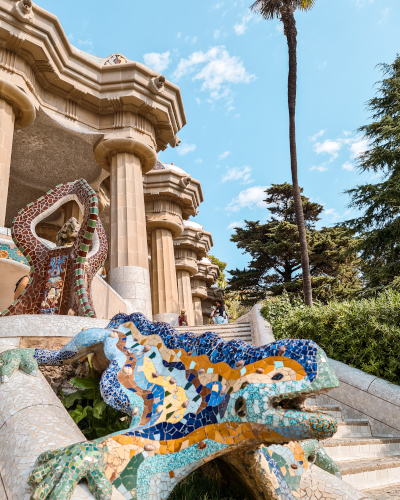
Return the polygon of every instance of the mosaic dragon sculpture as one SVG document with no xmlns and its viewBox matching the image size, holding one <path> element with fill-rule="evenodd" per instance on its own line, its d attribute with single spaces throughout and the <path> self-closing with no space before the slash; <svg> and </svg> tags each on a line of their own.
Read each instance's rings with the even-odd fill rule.
<svg viewBox="0 0 400 500">
<path fill-rule="evenodd" d="M 0 382 L 7 382 L 18 368 L 33 376 L 40 365 L 61 365 L 71 363 L 92 352 L 109 365 L 101 377 L 101 391 L 104 401 L 111 406 L 128 414 L 132 419 L 129 429 L 89 442 L 82 442 L 59 450 L 46 452 L 39 457 L 30 479 L 33 500 L 55 499 L 68 500 L 80 479 L 85 478 L 92 493 L 98 500 L 111 499 L 113 485 L 126 499 L 165 500 L 178 482 L 201 465 L 217 457 L 258 450 L 262 472 L 274 476 L 265 482 L 270 489 L 268 498 L 291 500 L 298 497 L 300 468 L 307 468 L 307 457 L 315 451 L 300 446 L 292 441 L 328 438 L 335 432 L 337 425 L 334 418 L 326 414 L 302 411 L 300 404 L 309 394 L 326 391 L 340 384 L 324 353 L 312 340 L 282 340 L 257 348 L 239 340 L 227 342 L 214 333 L 198 335 L 191 333 L 178 334 L 168 323 L 153 323 L 139 313 L 130 315 L 120 314 L 113 318 L 106 329 L 84 329 L 59 351 L 39 349 L 13 349 L 0 354 Z M 283 455 L 288 470 L 283 470 L 279 460 Z"/>
<path fill-rule="evenodd" d="M 72 310 L 76 316 L 96 317 L 91 297 L 91 284 L 94 276 L 106 259 L 108 248 L 106 236 L 98 215 L 98 199 L 96 193 L 83 178 L 74 182 L 60 184 L 32 203 L 21 209 L 12 222 L 12 235 L 14 243 L 30 264 L 30 277 L 27 287 L 22 293 L 1 315 L 5 316 L 23 314 L 67 314 Z M 50 247 L 47 242 L 36 235 L 35 226 L 62 205 L 71 200 L 78 202 L 83 208 L 83 220 L 76 241 L 72 246 Z"/>
</svg>

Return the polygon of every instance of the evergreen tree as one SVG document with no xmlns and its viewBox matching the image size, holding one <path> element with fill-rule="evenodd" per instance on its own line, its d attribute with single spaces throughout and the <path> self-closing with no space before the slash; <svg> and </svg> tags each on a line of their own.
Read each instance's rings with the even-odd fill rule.
<svg viewBox="0 0 400 500">
<path fill-rule="evenodd" d="M 380 182 L 374 183 L 368 183 L 346 191 L 351 197 L 350 206 L 364 212 L 362 216 L 345 222 L 355 233 L 361 236 L 359 245 L 367 287 L 376 287 L 388 285 L 396 276 L 400 275 L 400 120 L 400 59 L 398 55 L 392 65 L 385 64 L 381 65 L 384 77 L 380 84 L 377 95 L 366 104 L 372 115 L 372 122 L 358 129 L 369 142 L 370 148 L 358 157 L 357 166 L 360 172 L 372 172 L 381 174 Z"/>
<path fill-rule="evenodd" d="M 237 269 L 229 271 L 231 277 L 228 282 L 228 291 L 240 293 L 243 304 L 252 305 L 269 294 L 280 295 L 285 290 L 289 293 L 300 294 L 303 286 L 302 279 L 301 252 L 295 214 L 292 186 L 287 184 L 274 184 L 266 190 L 267 196 L 266 201 L 271 217 L 264 225 L 258 221 L 246 221 L 246 227 L 236 229 L 230 240 L 246 253 L 251 254 L 251 261 L 248 267 L 242 270 Z M 358 261 L 354 249 L 357 241 L 349 234 L 347 229 L 342 227 L 315 229 L 315 224 L 324 208 L 321 204 L 311 202 L 307 197 L 301 195 L 309 254 L 313 297 L 325 301 L 333 297 L 346 297 L 360 289 L 360 281 L 358 275 Z"/>
</svg>

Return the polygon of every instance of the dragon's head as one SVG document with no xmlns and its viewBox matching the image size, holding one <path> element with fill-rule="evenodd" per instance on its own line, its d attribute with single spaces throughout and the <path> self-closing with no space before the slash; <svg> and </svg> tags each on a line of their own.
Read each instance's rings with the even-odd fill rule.
<svg viewBox="0 0 400 500">
<path fill-rule="evenodd" d="M 132 432 L 138 437 L 147 438 L 157 435 L 160 440 L 177 439 L 181 440 L 200 429 L 198 441 L 209 438 L 228 444 L 237 444 L 246 440 L 254 440 L 258 442 L 283 442 L 313 438 L 321 439 L 331 436 L 336 430 L 336 420 L 328 415 L 307 411 L 301 406 L 309 394 L 324 392 L 340 384 L 324 353 L 312 340 L 282 340 L 257 348 L 239 340 L 227 342 L 211 331 L 200 335 L 189 333 L 179 334 L 167 323 L 151 323 L 141 313 L 129 316 L 119 315 L 108 326 L 120 330 L 105 342 L 105 352 L 112 352 L 111 345 L 115 346 L 120 355 L 113 355 L 117 377 L 132 410 L 133 420 Z"/>
</svg>

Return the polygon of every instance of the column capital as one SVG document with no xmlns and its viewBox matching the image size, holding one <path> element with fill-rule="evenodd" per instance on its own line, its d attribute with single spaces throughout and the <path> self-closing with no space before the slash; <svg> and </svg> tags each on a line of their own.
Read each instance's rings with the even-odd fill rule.
<svg viewBox="0 0 400 500">
<path fill-rule="evenodd" d="M 149 232 L 154 229 L 166 229 L 170 231 L 173 238 L 179 237 L 182 234 L 183 228 L 180 221 L 178 216 L 174 214 L 162 213 L 159 214 L 155 213 L 146 213 L 146 227 Z"/>
<path fill-rule="evenodd" d="M 192 258 L 188 257 L 179 257 L 175 256 L 175 262 L 176 270 L 184 270 L 188 272 L 190 276 L 197 274 L 198 270 L 198 268 L 196 260 Z"/>
<path fill-rule="evenodd" d="M 119 153 L 128 153 L 133 154 L 139 158 L 141 162 L 142 172 L 144 174 L 148 172 L 156 165 L 157 159 L 157 155 L 155 150 L 147 144 L 138 139 L 133 137 L 111 136 L 106 136 L 99 141 L 93 148 L 95 159 L 99 166 L 105 170 L 110 172 L 111 158 Z"/>
<path fill-rule="evenodd" d="M 36 115 L 36 110 L 34 105 L 25 92 L 12 83 L 0 78 L 0 98 L 9 104 L 13 109 L 15 116 L 15 129 L 18 130 L 30 126 L 35 121 Z"/>
</svg>

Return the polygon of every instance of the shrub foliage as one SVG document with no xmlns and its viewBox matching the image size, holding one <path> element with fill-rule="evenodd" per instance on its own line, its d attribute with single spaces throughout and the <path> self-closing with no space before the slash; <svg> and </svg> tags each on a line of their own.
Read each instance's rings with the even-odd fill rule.
<svg viewBox="0 0 400 500">
<path fill-rule="evenodd" d="M 351 300 L 340 302 L 331 302 L 326 305 L 316 302 L 313 307 L 307 307 L 299 300 L 291 301 L 287 294 L 267 301 L 261 311 L 262 315 L 272 326 L 276 339 L 290 338 L 309 339 L 313 340 L 326 352 L 329 357 L 394 383 L 400 386 L 400 292 L 393 290 L 386 290 L 373 298 L 358 300 Z"/>
</svg>

